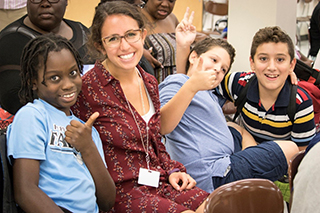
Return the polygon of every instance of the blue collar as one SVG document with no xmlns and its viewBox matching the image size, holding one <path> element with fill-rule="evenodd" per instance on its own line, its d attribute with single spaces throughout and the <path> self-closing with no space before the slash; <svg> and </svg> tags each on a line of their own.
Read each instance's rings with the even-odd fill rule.
<svg viewBox="0 0 320 213">
<path fill-rule="evenodd" d="M 279 94 L 275 104 L 273 105 L 276 107 L 287 107 L 289 103 L 290 99 L 290 97 L 291 89 L 289 80 L 287 79 L 284 85 Z M 259 94 L 260 93 L 255 91 L 259 91 L 258 82 L 257 78 L 255 79 L 254 79 L 250 86 L 249 86 L 247 94 L 247 100 L 250 100 L 248 101 L 253 102 L 259 104 L 260 99 Z"/>
</svg>

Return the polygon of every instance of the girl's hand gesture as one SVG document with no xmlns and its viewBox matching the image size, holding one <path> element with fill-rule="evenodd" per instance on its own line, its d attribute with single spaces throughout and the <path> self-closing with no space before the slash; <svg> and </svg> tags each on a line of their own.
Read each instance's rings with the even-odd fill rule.
<svg viewBox="0 0 320 213">
<path fill-rule="evenodd" d="M 75 120 L 72 120 L 68 126 L 66 128 L 65 136 L 65 140 L 74 147 L 82 154 L 90 148 L 90 146 L 95 145 L 93 142 L 92 137 L 92 128 L 93 124 L 98 117 L 100 113 L 96 112 L 92 114 L 85 124 Z"/>
<path fill-rule="evenodd" d="M 197 35 L 196 28 L 192 23 L 194 18 L 194 11 L 191 12 L 191 14 L 189 14 L 190 9 L 187 7 L 183 20 L 180 22 L 176 28 L 176 42 L 180 44 L 179 45 L 183 46 L 187 46 L 190 47 L 190 46 L 194 41 Z"/>
</svg>

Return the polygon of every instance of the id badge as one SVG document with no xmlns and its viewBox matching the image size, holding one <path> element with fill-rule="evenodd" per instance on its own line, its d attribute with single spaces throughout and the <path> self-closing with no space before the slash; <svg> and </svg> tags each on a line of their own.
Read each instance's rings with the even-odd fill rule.
<svg viewBox="0 0 320 213">
<path fill-rule="evenodd" d="M 155 187 L 157 188 L 159 185 L 160 176 L 160 172 L 146 169 L 144 168 L 140 168 L 139 171 L 138 183 L 142 185 L 145 185 Z"/>
</svg>

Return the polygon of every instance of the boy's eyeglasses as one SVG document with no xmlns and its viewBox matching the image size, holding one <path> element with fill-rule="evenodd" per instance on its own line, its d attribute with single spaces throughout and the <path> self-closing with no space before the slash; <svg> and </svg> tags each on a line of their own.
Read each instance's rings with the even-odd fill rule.
<svg viewBox="0 0 320 213">
<path fill-rule="evenodd" d="M 107 47 L 118 47 L 120 44 L 123 37 L 128 43 L 134 43 L 140 40 L 141 38 L 142 29 L 137 29 L 135 30 L 130 30 L 125 33 L 124 36 L 119 36 L 121 35 L 116 34 L 102 38 L 102 40 Z"/>
<path fill-rule="evenodd" d="M 30 0 L 31 3 L 38 4 L 42 2 L 44 0 Z M 57 3 L 61 0 L 45 0 L 48 1 L 50 3 Z"/>
</svg>

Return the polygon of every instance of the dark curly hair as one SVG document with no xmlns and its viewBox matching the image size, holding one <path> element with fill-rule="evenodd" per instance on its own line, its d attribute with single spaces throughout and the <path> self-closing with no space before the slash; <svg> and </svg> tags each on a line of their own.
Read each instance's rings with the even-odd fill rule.
<svg viewBox="0 0 320 213">
<path fill-rule="evenodd" d="M 32 81 L 38 78 L 38 72 L 41 67 L 44 67 L 43 81 L 41 83 L 45 85 L 45 80 L 46 66 L 49 52 L 58 52 L 64 49 L 70 50 L 74 57 L 76 61 L 80 73 L 82 73 L 83 67 L 81 58 L 79 54 L 70 41 L 65 38 L 61 36 L 50 33 L 50 34 L 41 35 L 29 41 L 23 50 L 21 60 L 21 69 L 20 73 L 21 79 L 21 88 L 19 92 L 19 96 L 21 104 L 25 104 L 33 101 L 36 97 L 33 91 L 33 86 Z"/>
</svg>

